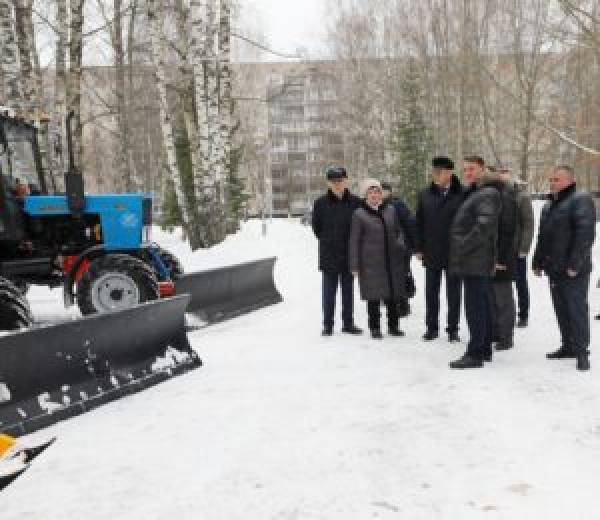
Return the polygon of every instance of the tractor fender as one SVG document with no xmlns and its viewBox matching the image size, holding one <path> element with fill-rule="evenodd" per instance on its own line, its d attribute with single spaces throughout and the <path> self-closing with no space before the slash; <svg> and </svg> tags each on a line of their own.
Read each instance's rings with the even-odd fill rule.
<svg viewBox="0 0 600 520">
<path fill-rule="evenodd" d="M 74 288 L 75 276 L 84 260 L 92 260 L 106 253 L 104 245 L 97 245 L 89 248 L 82 252 L 76 259 L 71 266 L 68 272 L 65 273 L 63 283 L 63 298 L 65 307 L 69 307 L 73 305 L 75 301 Z"/>
</svg>

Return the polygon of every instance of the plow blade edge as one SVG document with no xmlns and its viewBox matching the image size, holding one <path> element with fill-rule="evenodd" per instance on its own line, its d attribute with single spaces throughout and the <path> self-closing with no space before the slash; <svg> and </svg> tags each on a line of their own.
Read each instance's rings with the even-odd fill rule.
<svg viewBox="0 0 600 520">
<path fill-rule="evenodd" d="M 67 418 L 83 413 L 122 396 L 134 393 L 201 365 L 201 361 L 189 345 L 184 327 L 184 311 L 189 302 L 188 294 L 137 306 L 123 311 L 93 315 L 79 320 L 8 335 L 0 338 L 0 431 L 15 436 L 27 434 Z"/>
<path fill-rule="evenodd" d="M 176 281 L 176 290 L 178 294 L 188 293 L 192 296 L 187 312 L 195 315 L 205 322 L 210 324 L 229 319 L 282 301 L 282 297 L 275 287 L 273 275 L 275 257 L 184 275 Z"/>
</svg>

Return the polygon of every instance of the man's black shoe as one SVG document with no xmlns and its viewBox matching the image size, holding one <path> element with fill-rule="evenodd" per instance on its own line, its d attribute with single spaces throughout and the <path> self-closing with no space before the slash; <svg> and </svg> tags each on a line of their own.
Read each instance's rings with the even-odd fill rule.
<svg viewBox="0 0 600 520">
<path fill-rule="evenodd" d="M 364 331 L 355 325 L 353 324 L 351 325 L 342 327 L 341 331 L 348 334 L 355 335 L 361 335 Z"/>
<path fill-rule="evenodd" d="M 439 334 L 437 330 L 427 330 L 425 334 L 421 338 L 425 341 L 431 341 L 437 338 L 438 338 Z"/>
<path fill-rule="evenodd" d="M 520 317 L 517 322 L 516 327 L 521 328 L 526 328 L 528 325 L 528 318 L 526 318 Z"/>
<path fill-rule="evenodd" d="M 394 328 L 388 328 L 388 333 L 390 336 L 401 337 L 405 336 L 405 335 L 404 331 L 400 330 L 400 329 L 396 327 Z"/>
<path fill-rule="evenodd" d="M 577 370 L 582 371 L 586 371 L 590 369 L 590 364 L 588 354 L 582 354 L 584 355 L 579 355 L 577 358 L 577 364 L 576 366 Z"/>
<path fill-rule="evenodd" d="M 491 349 L 489 351 L 485 351 L 483 355 L 483 361 L 487 362 L 491 362 L 492 361 L 493 353 Z"/>
<path fill-rule="evenodd" d="M 383 337 L 380 329 L 371 329 L 371 337 L 374 339 L 382 339 Z"/>
<path fill-rule="evenodd" d="M 333 332 L 333 328 L 331 327 L 324 327 L 322 331 L 322 336 L 332 336 Z"/>
<path fill-rule="evenodd" d="M 595 320 L 600 320 L 600 313 L 595 316 Z"/>
<path fill-rule="evenodd" d="M 449 363 L 450 368 L 455 369 L 480 368 L 483 366 L 483 361 L 472 357 L 465 353 L 460 359 L 453 361 Z"/>
<path fill-rule="evenodd" d="M 555 351 L 546 354 L 546 359 L 558 359 L 577 358 L 576 354 L 570 349 L 562 346 Z"/>
<path fill-rule="evenodd" d="M 457 331 L 450 331 L 452 332 L 448 332 L 448 340 L 450 343 L 459 342 L 461 341 Z"/>
<path fill-rule="evenodd" d="M 503 351 L 508 350 L 513 348 L 513 343 L 511 342 L 505 342 L 501 341 L 496 344 L 495 349 L 497 351 Z"/>
</svg>

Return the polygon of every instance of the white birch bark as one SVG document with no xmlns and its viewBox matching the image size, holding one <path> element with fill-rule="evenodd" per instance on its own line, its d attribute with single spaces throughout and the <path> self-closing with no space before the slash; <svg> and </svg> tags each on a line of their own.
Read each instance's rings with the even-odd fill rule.
<svg viewBox="0 0 600 520">
<path fill-rule="evenodd" d="M 191 28 L 190 33 L 190 49 L 193 74 L 196 108 L 196 116 L 198 128 L 198 138 L 201 163 L 195 172 L 195 177 L 194 181 L 197 201 L 201 206 L 210 200 L 210 182 L 208 178 L 209 173 L 206 169 L 209 159 L 209 128 L 207 106 L 207 95 L 204 63 L 207 59 L 207 38 L 206 34 L 207 16 L 207 9 L 206 0 L 191 0 L 190 7 Z"/>
<path fill-rule="evenodd" d="M 232 129 L 232 114 L 233 110 L 232 101 L 231 58 L 231 4 L 230 0 L 220 0 L 219 21 L 219 87 L 220 91 L 219 100 L 219 146 L 217 158 L 219 166 L 218 174 L 220 174 L 223 184 L 226 184 L 230 165 Z M 225 189 L 222 193 L 226 196 Z"/>
<path fill-rule="evenodd" d="M 69 65 L 67 87 L 67 111 L 74 111 L 74 125 L 72 137 L 73 139 L 73 153 L 76 167 L 82 170 L 83 164 L 83 132 L 81 116 L 81 95 L 82 73 L 83 43 L 84 5 L 85 0 L 70 0 L 70 27 L 69 50 Z"/>
<path fill-rule="evenodd" d="M 0 63 L 2 83 L 3 90 L 2 95 L 2 103 L 18 112 L 22 110 L 22 91 L 20 81 L 19 59 L 18 50 L 15 33 L 15 21 L 12 6 L 10 0 L 0 0 Z"/>
<path fill-rule="evenodd" d="M 166 39 L 163 27 L 163 11 L 161 7 L 162 0 L 147 0 L 146 6 L 149 31 L 150 35 L 152 59 L 156 70 L 157 89 L 159 93 L 159 109 L 163 141 L 167 162 L 167 168 L 169 179 L 173 182 L 176 198 L 182 214 L 184 228 L 188 231 L 190 224 L 190 216 L 183 188 L 181 177 L 177 163 L 171 113 L 169 109 L 166 85 Z"/>
<path fill-rule="evenodd" d="M 67 87 L 66 54 L 68 42 L 68 13 L 66 0 L 56 0 L 56 24 L 57 28 L 56 51 L 56 72 L 54 88 L 54 96 L 55 100 L 53 114 L 55 148 L 60 152 L 55 155 L 55 170 L 64 173 L 66 170 L 66 155 L 67 151 L 66 130 L 66 109 Z"/>
</svg>

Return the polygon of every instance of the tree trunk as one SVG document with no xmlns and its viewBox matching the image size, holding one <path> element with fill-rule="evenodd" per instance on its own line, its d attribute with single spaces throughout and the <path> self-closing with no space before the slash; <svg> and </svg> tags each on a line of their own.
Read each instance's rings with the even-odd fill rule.
<svg viewBox="0 0 600 520">
<path fill-rule="evenodd" d="M 36 86 L 34 81 L 31 51 L 32 46 L 27 29 L 27 18 L 31 16 L 32 2 L 29 0 L 13 0 L 15 12 L 15 24 L 17 43 L 19 54 L 21 82 L 23 97 L 23 105 L 26 115 L 33 118 L 39 106 L 39 101 L 36 97 Z"/>
<path fill-rule="evenodd" d="M 73 156 L 75 161 L 75 165 L 81 170 L 83 169 L 83 132 L 81 114 L 81 95 L 82 73 L 83 40 L 84 6 L 85 0 L 71 0 L 70 4 L 71 14 L 69 49 L 69 61 L 67 103 L 67 112 L 74 111 L 74 125 L 72 138 L 73 148 Z"/>
<path fill-rule="evenodd" d="M 20 79 L 19 60 L 18 49 L 15 34 L 15 21 L 12 6 L 10 0 L 0 0 L 0 58 L 1 76 L 3 84 L 3 90 L 2 95 L 4 104 L 18 112 L 22 111 L 22 89 Z"/>
<path fill-rule="evenodd" d="M 159 6 L 162 0 L 147 0 L 146 5 L 151 44 L 152 59 L 156 70 L 156 85 L 159 95 L 159 107 L 163 144 L 166 154 L 168 175 L 173 184 L 177 201 L 181 211 L 184 228 L 189 235 L 190 223 L 190 213 L 188 209 L 182 183 L 182 179 L 177 162 L 171 112 L 169 108 L 166 84 L 167 80 L 166 61 L 166 40 L 163 27 L 163 11 Z"/>
<path fill-rule="evenodd" d="M 61 175 L 65 172 L 67 167 L 66 162 L 67 144 L 66 135 L 66 108 L 67 92 L 68 88 L 67 83 L 66 54 L 68 42 L 68 13 L 66 0 L 56 0 L 57 39 L 56 42 L 56 72 L 54 90 L 54 99 L 55 97 L 53 120 L 55 127 L 53 134 L 54 146 L 54 171 L 58 171 Z"/>
<path fill-rule="evenodd" d="M 117 169 L 120 173 L 122 189 L 127 192 L 141 190 L 143 182 L 139 179 L 133 177 L 131 162 L 131 151 L 129 121 L 127 109 L 125 81 L 126 76 L 125 59 L 123 40 L 123 7 L 122 0 L 113 0 L 113 19 L 109 21 L 105 15 L 110 31 L 114 54 L 115 80 L 116 114 L 118 133 Z"/>
</svg>

